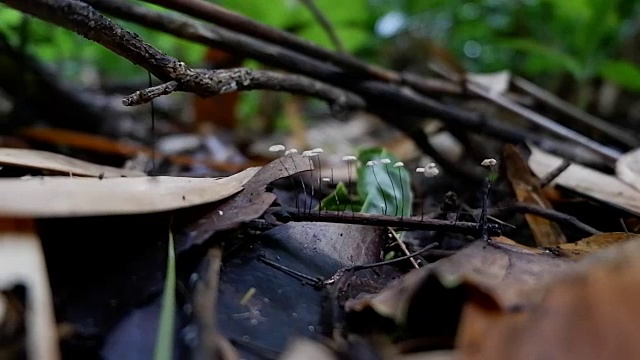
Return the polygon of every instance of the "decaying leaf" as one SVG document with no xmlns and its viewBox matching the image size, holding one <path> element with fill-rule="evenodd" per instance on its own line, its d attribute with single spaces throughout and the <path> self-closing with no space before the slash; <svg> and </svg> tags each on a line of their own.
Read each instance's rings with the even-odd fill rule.
<svg viewBox="0 0 640 360">
<path fill-rule="evenodd" d="M 548 284 L 543 297 L 525 312 L 503 312 L 485 303 L 472 301 L 467 304 L 463 312 L 457 346 L 461 359 L 581 359 L 631 359 L 640 358 L 640 345 L 637 340 L 637 335 L 640 331 L 640 322 L 636 321 L 640 314 L 637 304 L 640 300 L 640 241 L 625 241 L 609 248 L 587 256 L 575 264 L 573 269 Z"/>
<path fill-rule="evenodd" d="M 623 209 L 637 215 L 640 215 L 640 191 L 630 186 L 616 177 L 601 172 L 579 164 L 573 163 L 552 182 L 554 183 Z M 529 145 L 531 151 L 531 155 L 528 162 L 530 167 L 535 174 L 541 178 L 559 166 L 563 161 L 563 159 L 543 151 L 533 145 Z"/>
<path fill-rule="evenodd" d="M 557 246 L 546 248 L 548 250 L 553 252 L 553 253 L 568 257 L 577 257 L 592 253 L 622 242 L 629 241 L 640 241 L 640 235 L 629 233 L 616 232 L 612 233 L 604 233 L 591 236 L 576 242 L 557 245 Z"/>
<path fill-rule="evenodd" d="M 8 230 L 3 227 L 0 230 L 0 289 L 7 289 L 17 285 L 24 285 L 27 290 L 26 343 L 26 351 L 28 358 L 33 359 L 55 360 L 60 358 L 56 323 L 53 310 L 53 304 L 47 271 L 40 242 L 33 228 L 29 231 Z"/>
<path fill-rule="evenodd" d="M 640 191 L 640 148 L 639 148 L 622 155 L 618 160 L 616 164 L 616 175 L 623 181 L 637 190 Z"/>
<path fill-rule="evenodd" d="M 504 146 L 503 153 L 506 168 L 507 176 L 514 190 L 516 197 L 519 202 L 538 206 L 547 209 L 552 209 L 550 202 L 542 195 L 538 178 L 532 174 L 527 164 L 514 145 L 508 144 Z M 530 214 L 525 214 L 525 218 L 531 229 L 535 241 L 538 246 L 551 246 L 566 243 L 567 241 L 560 228 L 556 223 L 536 215 Z"/>
<path fill-rule="evenodd" d="M 170 177 L 166 176 L 156 177 L 104 178 L 39 177 L 26 179 L 6 178 L 0 180 L 0 214 L 9 217 L 63 217 L 151 213 L 188 207 L 218 201 L 239 192 L 259 169 L 251 168 L 234 175 L 220 179 L 202 178 Z"/>
<path fill-rule="evenodd" d="M 195 222 L 185 227 L 186 236 L 182 237 L 181 247 L 188 246 L 201 243 L 217 231 L 233 228 L 242 222 L 260 217 L 277 197 L 273 193 L 265 193 L 267 185 L 279 179 L 304 171 L 312 170 L 313 166 L 308 159 L 299 155 L 288 155 L 275 160 L 258 170 L 252 178 L 244 184 L 244 191 L 200 218 Z"/>
<path fill-rule="evenodd" d="M 567 270 L 573 262 L 568 259 L 533 253 L 523 248 L 501 244 L 488 244 L 478 240 L 455 254 L 423 268 L 414 270 L 376 295 L 362 300 L 351 301 L 346 305 L 350 311 L 359 311 L 369 307 L 381 315 L 392 319 L 398 323 L 404 323 L 415 294 L 430 278 L 434 278 L 446 288 L 450 289 L 463 285 L 478 290 L 487 295 L 502 309 L 521 308 L 530 306 L 542 295 L 539 291 L 542 285 Z"/>
<path fill-rule="evenodd" d="M 53 171 L 68 175 L 99 177 L 132 177 L 147 176 L 144 172 L 130 170 L 126 170 L 113 167 L 95 164 L 63 155 L 45 151 L 28 149 L 6 148 L 0 148 L 0 164 L 7 165 L 12 165 L 31 168 Z"/>
</svg>

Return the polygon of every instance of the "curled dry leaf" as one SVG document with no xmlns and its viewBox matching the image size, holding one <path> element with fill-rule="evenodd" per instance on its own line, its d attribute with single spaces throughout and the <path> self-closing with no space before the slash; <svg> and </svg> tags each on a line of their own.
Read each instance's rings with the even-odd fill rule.
<svg viewBox="0 0 640 360">
<path fill-rule="evenodd" d="M 640 191 L 640 148 L 626 153 L 619 158 L 616 164 L 616 175 L 623 181 L 637 190 Z"/>
<path fill-rule="evenodd" d="M 539 179 L 531 173 L 529 167 L 514 145 L 508 144 L 504 146 L 503 153 L 507 176 L 514 190 L 516 197 L 519 202 L 533 205 L 548 209 L 552 209 L 550 202 L 542 195 L 539 183 Z M 538 246 L 551 246 L 566 243 L 567 241 L 560 228 L 556 223 L 539 216 L 531 214 L 525 214 L 525 218 L 531 229 L 535 241 Z"/>
<path fill-rule="evenodd" d="M 245 221 L 255 219 L 264 213 L 276 198 L 275 194 L 266 192 L 267 185 L 279 179 L 313 169 L 313 165 L 305 158 L 300 155 L 288 155 L 273 161 L 259 169 L 255 174 L 246 184 L 243 191 L 228 201 L 212 210 L 185 228 L 186 237 L 182 237 L 180 247 L 201 243 L 217 231 L 230 229 Z"/>
<path fill-rule="evenodd" d="M 360 311 L 366 308 L 371 308 L 381 315 L 392 319 L 398 323 L 404 323 L 409 315 L 408 311 L 414 296 L 425 284 L 431 284 L 428 279 L 435 279 L 446 288 L 451 289 L 462 285 L 479 291 L 489 296 L 498 307 L 504 309 L 529 307 L 542 295 L 539 291 L 542 285 L 567 270 L 574 261 L 536 253 L 524 248 L 507 244 L 488 244 L 482 241 L 477 241 L 451 256 L 423 268 L 414 270 L 376 295 L 359 300 L 351 300 L 346 304 L 349 311 Z"/>
<path fill-rule="evenodd" d="M 55 153 L 44 151 L 28 149 L 6 148 L 0 148 L 0 164 L 18 166 L 52 171 L 68 175 L 99 177 L 134 177 L 147 176 L 144 172 L 116 168 L 92 163 Z"/>
<path fill-rule="evenodd" d="M 134 214 L 150 213 L 178 209 L 218 201 L 239 192 L 259 169 L 251 168 L 228 177 L 216 179 L 209 178 L 161 177 L 109 178 L 102 179 L 94 178 L 44 177 L 25 179 L 0 179 L 0 214 L 10 217 L 65 217 Z"/>
<path fill-rule="evenodd" d="M 585 166 L 573 163 L 552 182 L 567 188 L 593 198 L 623 209 L 637 215 L 640 215 L 640 191 L 632 187 L 626 183 L 615 177 L 590 168 Z M 531 155 L 528 162 L 531 169 L 537 176 L 542 177 L 557 168 L 563 161 L 563 159 L 543 151 L 533 145 L 529 145 L 531 151 Z"/>
<path fill-rule="evenodd" d="M 629 233 L 616 232 L 612 233 L 604 233 L 591 236 L 573 243 L 562 244 L 552 247 L 544 248 L 556 254 L 568 257 L 578 257 L 592 253 L 622 242 L 633 240 L 640 241 L 640 235 Z"/>
<path fill-rule="evenodd" d="M 585 257 L 576 263 L 573 269 L 549 283 L 544 290 L 545 296 L 525 312 L 503 312 L 484 303 L 471 301 L 465 306 L 457 341 L 457 346 L 461 359 L 581 359 L 640 359 L 640 344 L 637 340 L 637 335 L 640 331 L 640 311 L 637 305 L 640 301 L 640 241 L 626 241 Z"/>
</svg>

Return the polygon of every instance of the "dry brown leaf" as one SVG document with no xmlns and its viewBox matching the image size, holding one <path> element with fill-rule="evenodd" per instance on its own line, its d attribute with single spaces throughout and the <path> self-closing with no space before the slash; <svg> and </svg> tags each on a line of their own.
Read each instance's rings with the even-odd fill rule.
<svg viewBox="0 0 640 360">
<path fill-rule="evenodd" d="M 53 304 L 47 271 L 40 242 L 34 231 L 29 232 L 7 231 L 0 232 L 0 289 L 10 288 L 20 284 L 25 286 L 27 290 L 27 310 L 26 323 L 27 331 L 26 348 L 28 359 L 34 359 L 53 360 L 60 359 L 56 323 L 53 310 Z"/>
<path fill-rule="evenodd" d="M 511 359 L 515 360 L 536 359 L 578 359 L 582 360 L 597 359 L 640 359 L 640 343 L 636 340 L 640 330 L 640 311 L 637 305 L 640 301 L 640 241 L 626 241 L 588 256 L 576 263 L 573 269 L 550 283 L 543 298 L 528 311 L 520 313 L 503 313 L 486 304 L 472 301 L 464 307 L 457 347 L 463 359 Z"/>
<path fill-rule="evenodd" d="M 572 243 L 563 244 L 546 249 L 560 255 L 570 257 L 577 257 L 592 253 L 606 248 L 618 243 L 633 240 L 640 241 L 640 235 L 629 233 L 616 232 L 612 233 L 605 233 L 594 235 Z"/>
<path fill-rule="evenodd" d="M 300 155 L 288 155 L 275 160 L 261 168 L 245 185 L 245 190 L 229 201 L 217 207 L 185 227 L 185 231 L 188 235 L 181 246 L 188 246 L 201 243 L 208 238 L 215 232 L 232 228 L 244 221 L 255 219 L 264 213 L 276 198 L 275 194 L 266 192 L 267 185 L 279 179 L 313 169 L 312 163 L 306 158 Z"/>
<path fill-rule="evenodd" d="M 404 323 L 413 296 L 430 276 L 435 276 L 447 289 L 463 285 L 479 290 L 490 297 L 500 309 L 523 308 L 535 303 L 542 294 L 539 290 L 543 285 L 555 277 L 565 272 L 574 262 L 565 258 L 558 258 L 548 255 L 538 254 L 519 246 L 496 243 L 488 244 L 482 241 L 477 241 L 451 256 L 421 269 L 413 270 L 398 281 L 393 283 L 378 294 L 361 300 L 350 300 L 347 304 L 347 308 L 352 311 L 359 311 L 369 307 L 381 315 L 392 319 L 399 323 Z"/>
<path fill-rule="evenodd" d="M 575 191 L 626 210 L 640 216 L 640 191 L 630 186 L 616 177 L 601 172 L 578 164 L 573 163 L 554 180 L 552 184 L 558 184 Z M 562 158 L 556 156 L 543 151 L 533 145 L 529 145 L 532 152 L 528 162 L 530 167 L 535 174 L 541 178 L 556 168 L 563 162 Z"/>
<path fill-rule="evenodd" d="M 7 165 L 12 165 L 54 171 L 66 174 L 97 177 L 101 176 L 106 177 L 132 177 L 147 176 L 144 172 L 130 170 L 126 170 L 92 163 L 55 153 L 44 151 L 28 149 L 4 148 L 0 148 L 0 164 Z"/>
<path fill-rule="evenodd" d="M 165 176 L 155 177 L 111 178 L 100 179 L 94 178 L 46 177 L 24 179 L 6 178 L 0 180 L 0 214 L 9 217 L 62 217 L 137 214 L 157 212 L 178 209 L 217 201 L 239 192 L 258 170 L 258 168 L 251 168 L 234 175 L 219 179 L 203 178 L 169 177 Z"/>
<path fill-rule="evenodd" d="M 510 144 L 504 145 L 503 155 L 507 172 L 507 176 L 514 190 L 516 197 L 519 202 L 533 205 L 547 209 L 552 209 L 550 202 L 542 195 L 538 178 L 532 174 L 526 162 L 515 147 Z M 542 217 L 531 214 L 525 214 L 525 218 L 530 227 L 535 241 L 538 246 L 551 246 L 566 243 L 567 241 L 560 228 L 556 223 Z"/>
<path fill-rule="evenodd" d="M 622 155 L 618 160 L 616 164 L 616 175 L 623 181 L 637 190 L 640 191 L 640 148 L 631 151 Z"/>
</svg>

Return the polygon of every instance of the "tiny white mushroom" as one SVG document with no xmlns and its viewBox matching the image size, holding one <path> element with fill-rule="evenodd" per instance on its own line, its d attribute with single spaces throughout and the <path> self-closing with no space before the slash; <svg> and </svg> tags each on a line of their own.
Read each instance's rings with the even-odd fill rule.
<svg viewBox="0 0 640 360">
<path fill-rule="evenodd" d="M 294 148 L 290 149 L 285 152 L 285 155 L 290 155 L 298 153 L 298 150 Z"/>
<path fill-rule="evenodd" d="M 390 164 L 391 162 L 391 160 L 386 158 L 383 159 L 382 160 L 381 158 L 380 163 L 385 164 Z"/>
<path fill-rule="evenodd" d="M 311 150 L 307 150 L 309 151 L 304 151 L 302 154 L 303 157 L 311 157 L 316 156 L 319 154 L 314 152 Z"/>
<path fill-rule="evenodd" d="M 438 168 L 428 168 L 424 173 L 425 177 L 434 177 L 438 175 L 439 173 L 439 172 Z"/>
<path fill-rule="evenodd" d="M 317 148 L 310 150 L 315 153 L 318 153 L 319 154 L 324 152 L 325 151 L 321 148 Z"/>
<path fill-rule="evenodd" d="M 370 160 L 371 161 L 367 161 L 366 166 L 372 166 L 376 163 L 375 162 Z"/>
<path fill-rule="evenodd" d="M 357 157 L 352 155 L 346 155 L 342 157 L 342 161 L 347 162 L 353 162 L 357 161 Z"/>
<path fill-rule="evenodd" d="M 417 167 L 415 171 L 418 173 L 423 173 L 427 170 L 423 167 Z"/>
<path fill-rule="evenodd" d="M 276 144 L 269 147 L 269 149 L 270 152 L 276 152 L 283 151 L 285 150 L 285 146 L 280 144 Z"/>
<path fill-rule="evenodd" d="M 481 164 L 483 166 L 487 167 L 491 167 L 497 164 L 497 161 L 495 159 L 491 158 L 487 159 L 484 159 Z"/>
<path fill-rule="evenodd" d="M 399 168 L 397 167 L 403 167 L 404 165 L 404 163 L 402 162 L 397 162 L 393 164 L 393 167 Z"/>
<path fill-rule="evenodd" d="M 326 177 L 322 178 L 322 181 L 325 182 L 330 182 L 331 180 L 330 178 Z"/>
</svg>

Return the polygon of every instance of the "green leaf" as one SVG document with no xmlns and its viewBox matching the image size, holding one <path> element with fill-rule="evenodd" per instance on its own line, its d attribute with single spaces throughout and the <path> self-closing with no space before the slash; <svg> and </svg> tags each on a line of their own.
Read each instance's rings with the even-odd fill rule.
<svg viewBox="0 0 640 360">
<path fill-rule="evenodd" d="M 279 28 L 284 28 L 289 26 L 297 20 L 295 12 L 298 6 L 298 1 L 272 0 L 271 1 L 257 0 L 223 0 L 218 3 L 227 9 L 241 14 L 251 18 L 264 24 Z"/>
<path fill-rule="evenodd" d="M 359 28 L 354 26 L 349 26 L 339 25 L 334 27 L 337 36 L 347 52 L 354 52 L 362 48 L 369 40 L 371 35 L 369 31 L 363 28 Z M 326 31 L 319 24 L 315 23 L 301 30 L 298 34 L 301 37 L 327 49 L 336 50 Z"/>
<path fill-rule="evenodd" d="M 337 211 L 345 211 L 345 209 L 353 209 L 353 212 L 361 212 L 362 206 L 362 201 L 358 200 L 354 200 L 352 196 L 348 193 L 347 188 L 343 182 L 339 182 L 335 190 L 321 201 L 320 205 L 322 210 Z"/>
<path fill-rule="evenodd" d="M 154 360 L 172 360 L 174 351 L 175 327 L 176 299 L 175 297 L 176 283 L 175 250 L 174 248 L 173 235 L 170 231 L 169 236 L 167 267 L 167 271 L 166 275 L 162 301 L 162 305 L 154 352 Z"/>
<path fill-rule="evenodd" d="M 546 60 L 550 67 L 570 72 L 576 79 L 583 79 L 586 75 L 584 65 L 572 56 L 561 51 L 540 43 L 533 39 L 525 38 L 511 38 L 509 39 L 502 39 L 497 42 L 500 47 L 521 51 L 529 55 L 540 57 Z"/>
<path fill-rule="evenodd" d="M 398 160 L 385 149 L 381 148 L 368 148 L 360 151 L 358 158 L 362 165 L 358 169 L 358 194 L 364 201 L 361 211 L 364 213 L 394 215 L 397 216 L 411 216 L 413 195 L 411 185 L 411 176 L 408 172 L 405 167 L 392 167 Z M 389 159 L 391 163 L 387 164 L 378 163 L 372 166 L 365 166 L 368 161 L 378 161 L 382 159 Z"/>
<path fill-rule="evenodd" d="M 632 63 L 625 61 L 620 61 L 612 60 L 604 63 L 601 68 L 600 75 L 605 79 L 625 89 L 633 91 L 640 91 L 640 67 Z"/>
</svg>

